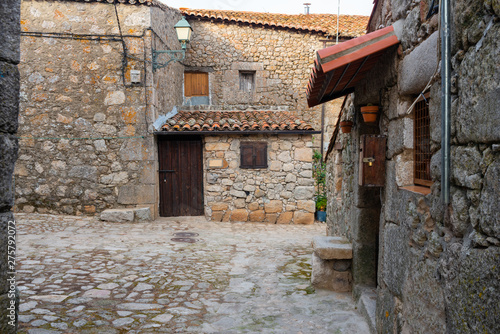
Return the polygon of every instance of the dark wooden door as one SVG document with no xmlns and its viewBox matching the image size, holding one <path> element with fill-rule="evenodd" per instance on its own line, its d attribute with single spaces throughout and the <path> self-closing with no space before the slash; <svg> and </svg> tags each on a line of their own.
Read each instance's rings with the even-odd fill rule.
<svg viewBox="0 0 500 334">
<path fill-rule="evenodd" d="M 160 210 L 160 216 L 166 217 L 175 216 L 195 216 L 204 214 L 203 185 L 202 141 L 200 137 L 188 136 L 158 136 L 159 160 Z"/>
</svg>

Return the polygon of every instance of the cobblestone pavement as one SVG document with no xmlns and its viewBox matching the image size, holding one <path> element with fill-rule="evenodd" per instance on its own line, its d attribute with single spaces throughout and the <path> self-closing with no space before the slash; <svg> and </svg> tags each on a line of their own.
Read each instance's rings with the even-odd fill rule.
<svg viewBox="0 0 500 334">
<path fill-rule="evenodd" d="M 310 285 L 311 238 L 316 235 L 325 235 L 325 224 L 315 224 L 311 226 L 222 223 L 208 222 L 202 217 L 163 218 L 151 223 L 131 224 L 105 223 L 89 218 L 51 215 L 17 214 L 18 243 L 18 285 L 20 292 L 20 333 L 242 333 L 368 333 L 367 323 L 357 312 L 350 295 L 313 289 Z M 197 233 L 196 243 L 176 242 L 171 240 L 179 232 Z"/>
</svg>

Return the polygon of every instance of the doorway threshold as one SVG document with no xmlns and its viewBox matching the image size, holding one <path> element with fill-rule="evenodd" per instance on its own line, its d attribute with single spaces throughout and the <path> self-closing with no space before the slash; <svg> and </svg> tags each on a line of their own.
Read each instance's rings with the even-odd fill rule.
<svg viewBox="0 0 500 334">
<path fill-rule="evenodd" d="M 359 285 L 355 287 L 353 293 L 355 299 L 357 299 L 357 306 L 358 310 L 361 314 L 366 320 L 369 326 L 371 334 L 377 334 L 376 325 L 376 314 L 377 294 L 376 287 L 370 286 L 363 286 Z"/>
</svg>

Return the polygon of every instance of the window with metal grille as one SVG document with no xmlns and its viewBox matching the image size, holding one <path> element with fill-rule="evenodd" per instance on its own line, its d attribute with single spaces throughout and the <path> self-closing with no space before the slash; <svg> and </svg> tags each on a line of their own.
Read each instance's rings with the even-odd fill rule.
<svg viewBox="0 0 500 334">
<path fill-rule="evenodd" d="M 252 92 L 254 89 L 254 85 L 255 71 L 241 71 L 239 72 L 240 82 L 240 90 L 243 91 L 248 92 Z"/>
<path fill-rule="evenodd" d="M 426 96 L 416 103 L 415 107 L 414 122 L 414 182 L 416 185 L 431 186 L 432 182 L 430 171 L 431 152 L 430 141 L 430 127 L 429 104 L 429 99 L 427 94 Z"/>
<path fill-rule="evenodd" d="M 241 157 L 240 164 L 240 168 L 252 169 L 267 168 L 267 142 L 240 142 L 240 153 Z"/>
</svg>

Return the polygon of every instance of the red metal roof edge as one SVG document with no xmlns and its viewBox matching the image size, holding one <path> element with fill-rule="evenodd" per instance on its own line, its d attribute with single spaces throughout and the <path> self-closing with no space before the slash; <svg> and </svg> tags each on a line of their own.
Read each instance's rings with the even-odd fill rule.
<svg viewBox="0 0 500 334">
<path fill-rule="evenodd" d="M 363 47 L 362 49 L 355 52 L 341 57 L 322 65 L 323 72 L 328 72 L 334 69 L 363 58 L 374 53 L 387 48 L 391 46 L 399 43 L 397 36 L 393 35 L 378 42 L 368 46 Z"/>
<path fill-rule="evenodd" d="M 356 46 L 367 42 L 371 40 L 382 36 L 394 32 L 394 28 L 391 26 L 389 26 L 384 28 L 367 34 L 335 45 L 322 49 L 317 51 L 318 58 L 318 62 L 322 65 L 321 60 L 322 59 L 332 55 L 349 49 Z"/>
<path fill-rule="evenodd" d="M 399 43 L 399 41 L 395 33 L 393 25 L 384 28 L 360 37 L 335 45 L 319 50 L 313 66 L 306 90 L 306 96 L 309 108 L 320 104 L 317 94 L 321 85 L 322 85 L 325 73 L 332 71 L 333 69 L 341 67 L 364 58 L 370 55 L 386 49 Z M 341 52 L 345 52 L 345 54 L 326 62 L 321 64 L 322 61 Z M 352 52 L 348 52 L 351 48 L 355 48 L 360 47 Z M 368 42 L 375 40 L 372 44 L 368 44 Z M 366 44 L 365 47 L 361 45 Z"/>
</svg>

